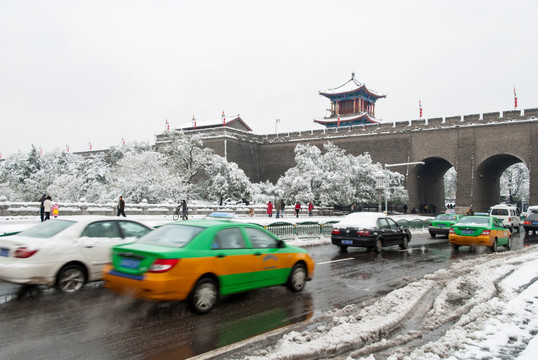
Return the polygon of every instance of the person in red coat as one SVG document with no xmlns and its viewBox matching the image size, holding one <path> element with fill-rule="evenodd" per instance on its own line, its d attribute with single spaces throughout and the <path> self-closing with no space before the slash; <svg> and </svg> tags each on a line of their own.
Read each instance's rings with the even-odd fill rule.
<svg viewBox="0 0 538 360">
<path fill-rule="evenodd" d="M 299 213 L 300 209 L 301 211 L 301 206 L 300 202 L 296 202 L 295 207 L 295 212 L 297 219 L 299 215 Z"/>
<path fill-rule="evenodd" d="M 267 204 L 267 213 L 269 217 L 272 217 L 273 205 L 271 201 L 270 200 Z"/>
<path fill-rule="evenodd" d="M 311 200 L 308 205 L 309 217 L 312 217 L 313 216 L 313 212 L 312 212 L 314 208 L 314 206 Z"/>
</svg>

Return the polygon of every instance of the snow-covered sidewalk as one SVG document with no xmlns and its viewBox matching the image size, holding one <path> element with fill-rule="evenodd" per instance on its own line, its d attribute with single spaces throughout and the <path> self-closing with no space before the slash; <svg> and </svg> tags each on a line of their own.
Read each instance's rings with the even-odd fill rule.
<svg viewBox="0 0 538 360">
<path fill-rule="evenodd" d="M 534 359 L 538 357 L 538 342 L 535 338 L 538 326 L 538 247 L 532 246 L 521 250 L 481 255 L 454 263 L 450 267 L 428 275 L 421 279 L 409 279 L 409 284 L 373 301 L 330 311 L 321 319 L 316 319 L 315 330 L 293 331 L 284 334 L 276 344 L 264 349 L 257 349 L 251 354 L 237 357 L 247 359 L 310 359 L 332 357 L 338 354 L 344 359 L 454 359 Z"/>
</svg>

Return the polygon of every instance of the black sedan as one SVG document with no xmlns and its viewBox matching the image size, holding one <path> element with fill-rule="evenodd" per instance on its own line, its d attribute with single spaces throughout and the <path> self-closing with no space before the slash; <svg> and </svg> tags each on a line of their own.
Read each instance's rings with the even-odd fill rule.
<svg viewBox="0 0 538 360">
<path fill-rule="evenodd" d="M 382 247 L 395 245 L 399 245 L 401 249 L 406 249 L 411 238 L 410 231 L 399 226 L 394 220 L 382 213 L 359 212 L 350 214 L 345 217 L 339 222 L 334 224 L 331 236 L 331 240 L 333 244 L 338 246 L 343 250 L 347 250 L 348 247 L 365 247 L 369 249 L 375 249 L 376 252 L 381 252 Z"/>
<path fill-rule="evenodd" d="M 532 231 L 534 235 L 538 229 L 538 213 L 536 212 L 531 212 L 526 218 L 523 223 L 523 226 L 525 230 L 525 233 L 528 234 Z"/>
</svg>

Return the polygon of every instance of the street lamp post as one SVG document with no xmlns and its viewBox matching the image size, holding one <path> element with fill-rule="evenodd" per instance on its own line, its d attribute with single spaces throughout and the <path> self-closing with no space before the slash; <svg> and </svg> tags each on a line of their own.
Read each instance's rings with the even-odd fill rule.
<svg viewBox="0 0 538 360">
<path fill-rule="evenodd" d="M 375 173 L 376 183 L 376 189 L 378 193 L 378 212 L 382 212 L 382 200 L 381 195 L 384 191 L 385 187 L 385 174 L 383 171 L 379 171 Z"/>
<path fill-rule="evenodd" d="M 387 168 L 392 167 L 402 166 L 415 165 L 423 165 L 426 163 L 422 161 L 417 161 L 415 162 L 398 163 L 392 164 L 385 164 L 384 167 L 384 181 L 386 181 L 386 172 Z M 388 215 L 388 209 L 386 189 L 386 183 L 384 186 L 385 211 Z"/>
</svg>

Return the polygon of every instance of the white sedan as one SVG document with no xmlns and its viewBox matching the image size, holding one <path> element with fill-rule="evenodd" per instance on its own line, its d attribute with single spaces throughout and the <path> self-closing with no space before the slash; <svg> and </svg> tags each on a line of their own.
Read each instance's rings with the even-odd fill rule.
<svg viewBox="0 0 538 360">
<path fill-rule="evenodd" d="M 110 260 L 111 246 L 131 242 L 149 232 L 151 228 L 138 222 L 118 218 L 104 217 L 67 217 L 43 222 L 35 226 L 14 235 L 0 237 L 0 280 L 18 284 L 54 286 L 59 290 L 66 293 L 72 293 L 80 290 L 85 283 L 102 279 L 102 269 Z"/>
</svg>

